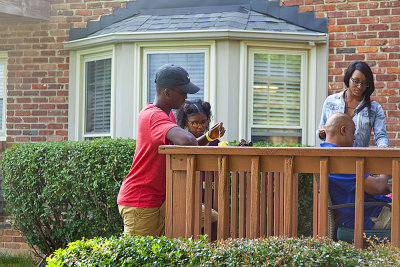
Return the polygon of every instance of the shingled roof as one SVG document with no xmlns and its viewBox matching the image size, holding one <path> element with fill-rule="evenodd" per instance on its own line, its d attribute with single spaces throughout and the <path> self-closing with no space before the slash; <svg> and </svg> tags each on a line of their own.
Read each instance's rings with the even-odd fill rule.
<svg viewBox="0 0 400 267">
<path fill-rule="evenodd" d="M 96 22 L 89 22 L 86 28 L 81 29 L 71 29 L 70 34 L 70 40 L 75 40 L 83 38 L 115 33 L 130 33 L 161 32 L 165 31 L 174 32 L 212 30 L 234 30 L 268 32 L 295 32 L 304 33 L 327 32 L 327 19 L 314 18 L 314 12 L 299 12 L 297 6 L 281 7 L 278 1 L 252 0 L 172 0 L 166 1 L 162 0 L 139 0 L 132 2 L 128 2 L 126 9 L 116 9 L 112 15 L 103 16 L 101 20 Z"/>
</svg>

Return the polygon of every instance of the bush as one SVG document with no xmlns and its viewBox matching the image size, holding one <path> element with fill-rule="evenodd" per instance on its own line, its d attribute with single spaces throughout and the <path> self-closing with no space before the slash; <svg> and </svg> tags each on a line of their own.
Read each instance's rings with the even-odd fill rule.
<svg viewBox="0 0 400 267">
<path fill-rule="evenodd" d="M 62 142 L 18 144 L 8 149 L 2 154 L 1 169 L 4 180 L 3 185 L 7 210 L 14 216 L 13 226 L 22 232 L 27 239 L 27 243 L 39 254 L 49 255 L 57 249 L 65 247 L 68 243 L 85 237 L 90 238 L 97 236 L 108 236 L 120 234 L 123 228 L 122 221 L 118 211 L 116 200 L 120 185 L 128 172 L 131 164 L 135 148 L 135 140 L 113 139 L 98 139 L 93 141 L 77 142 L 66 141 Z"/>
<path fill-rule="evenodd" d="M 303 239 L 274 237 L 250 240 L 246 239 L 230 239 L 214 243 L 205 242 L 205 240 L 169 239 L 162 237 L 158 238 L 137 236 L 133 237 L 125 237 L 97 238 L 89 240 L 82 240 L 69 244 L 66 249 L 57 251 L 47 259 L 47 266 L 182 266 L 261 266 L 341 266 L 395 266 L 400 264 L 399 251 L 387 244 L 373 245 L 368 250 L 358 250 L 345 242 L 333 242 L 332 240 L 307 238 Z"/>
</svg>

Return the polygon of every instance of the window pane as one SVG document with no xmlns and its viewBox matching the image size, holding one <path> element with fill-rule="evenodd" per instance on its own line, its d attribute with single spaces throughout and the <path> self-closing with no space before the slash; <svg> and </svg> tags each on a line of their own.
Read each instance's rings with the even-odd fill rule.
<svg viewBox="0 0 400 267">
<path fill-rule="evenodd" d="M 300 126 L 300 96 L 301 74 L 301 55 L 269 54 L 254 54 L 253 100 L 253 128 L 268 128 L 268 126 L 281 127 L 293 127 Z M 286 131 L 276 129 L 271 133 L 264 132 L 263 136 L 299 136 L 298 130 L 292 131 Z M 252 129 L 252 134 L 259 135 L 260 133 L 256 134 Z"/>
<path fill-rule="evenodd" d="M 148 82 L 149 86 L 149 94 L 148 102 L 153 102 L 155 97 L 156 92 L 155 79 L 155 75 L 160 66 L 169 63 L 183 67 L 189 74 L 190 78 L 190 81 L 199 87 L 200 91 L 195 94 L 188 94 L 188 100 L 199 99 L 197 98 L 204 99 L 204 74 L 205 68 L 204 61 L 205 57 L 204 53 L 173 53 L 169 54 L 150 54 L 148 60 L 149 64 L 148 68 L 149 78 Z"/>
<path fill-rule="evenodd" d="M 86 133 L 110 133 L 111 100 L 111 59 L 105 59 L 103 60 L 99 60 L 88 62 L 86 64 Z"/>
</svg>

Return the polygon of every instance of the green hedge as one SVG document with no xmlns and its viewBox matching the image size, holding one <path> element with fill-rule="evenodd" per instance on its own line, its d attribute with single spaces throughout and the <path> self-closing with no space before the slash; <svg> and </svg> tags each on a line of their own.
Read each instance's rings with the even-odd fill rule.
<svg viewBox="0 0 400 267">
<path fill-rule="evenodd" d="M 120 234 L 123 228 L 121 217 L 118 212 L 116 200 L 120 185 L 130 168 L 135 148 L 135 140 L 113 139 L 98 139 L 93 141 L 77 142 L 69 142 L 33 143 L 16 145 L 8 149 L 2 154 L 1 169 L 4 180 L 3 187 L 7 210 L 14 216 L 13 225 L 24 234 L 28 243 L 44 255 L 49 255 L 57 249 L 65 247 L 68 243 L 85 237 L 90 238 L 97 236 L 108 236 Z"/>
<path fill-rule="evenodd" d="M 65 247 L 67 243 L 80 239 L 101 236 L 105 237 L 121 233 L 123 228 L 121 216 L 119 215 L 116 200 L 120 185 L 128 172 L 131 165 L 135 147 L 135 141 L 124 139 L 97 139 L 93 141 L 73 142 L 69 141 L 61 142 L 20 144 L 7 149 L 2 155 L 1 169 L 4 180 L 4 193 L 7 209 L 14 217 L 14 226 L 26 236 L 28 243 L 44 255 L 49 255 L 57 249 Z M 301 174 L 299 181 L 299 235 L 311 235 L 312 213 L 312 180 L 310 175 Z M 255 143 L 254 146 L 283 146 L 278 144 Z"/>
<path fill-rule="evenodd" d="M 400 266 L 399 250 L 387 244 L 372 244 L 367 250 L 358 250 L 345 242 L 333 242 L 332 240 L 307 238 L 303 239 L 274 237 L 250 240 L 246 239 L 230 239 L 215 243 L 204 242 L 204 240 L 168 239 L 164 237 L 158 238 L 137 236 L 133 237 L 125 237 L 97 238 L 89 240 L 82 240 L 69 244 L 66 249 L 57 251 L 47 259 L 47 266 L 177 266 L 284 266 Z"/>
</svg>

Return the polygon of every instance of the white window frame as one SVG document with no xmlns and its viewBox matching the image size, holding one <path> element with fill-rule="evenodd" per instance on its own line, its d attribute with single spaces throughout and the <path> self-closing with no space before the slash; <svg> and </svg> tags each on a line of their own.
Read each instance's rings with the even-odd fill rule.
<svg viewBox="0 0 400 267">
<path fill-rule="evenodd" d="M 214 107 L 216 102 L 215 79 L 215 41 L 193 42 L 186 41 L 188 42 L 163 42 L 141 43 L 137 43 L 135 51 L 136 55 L 136 69 L 140 70 L 140 76 L 136 78 L 135 91 L 142 93 L 138 97 L 141 99 L 140 108 L 137 113 L 147 105 L 149 96 L 148 71 L 148 56 L 151 54 L 186 53 L 204 53 L 204 67 L 205 65 L 204 74 L 204 101 L 208 101 Z"/>
<path fill-rule="evenodd" d="M 239 92 L 240 97 L 239 108 L 239 138 L 250 139 L 251 135 L 253 113 L 252 106 L 253 102 L 252 93 L 254 66 L 254 53 L 276 54 L 299 55 L 301 56 L 301 73 L 302 77 L 300 85 L 300 126 L 288 126 L 284 127 L 280 126 L 258 126 L 255 128 L 278 129 L 301 129 L 302 144 L 306 144 L 309 143 L 308 137 L 309 131 L 307 126 L 311 123 L 308 105 L 315 105 L 314 101 L 309 101 L 309 97 L 315 90 L 314 86 L 309 86 L 309 75 L 308 70 L 310 67 L 309 65 L 310 49 L 315 49 L 312 45 L 300 44 L 276 43 L 246 42 L 245 40 L 241 44 L 240 51 L 241 73 L 242 73 Z"/>
<path fill-rule="evenodd" d="M 4 71 L 3 76 L 4 74 L 3 87 L 3 93 L 0 97 L 1 98 L 3 99 L 2 122 L 2 127 L 0 131 L 0 141 L 6 141 L 6 116 L 7 96 L 7 76 L 8 78 L 7 71 L 7 66 L 8 56 L 7 52 L 0 52 L 0 64 L 4 65 Z"/>
<path fill-rule="evenodd" d="M 78 136 L 78 140 L 84 140 L 85 138 L 108 137 L 114 138 L 115 132 L 115 63 L 115 50 L 113 46 L 109 46 L 98 49 L 93 50 L 93 49 L 79 52 L 78 55 L 79 62 L 76 75 L 78 83 L 79 83 L 77 95 L 76 116 L 77 120 L 76 121 L 78 127 L 76 127 L 76 136 Z M 86 63 L 91 61 L 100 60 L 104 59 L 111 59 L 112 63 L 111 72 L 111 94 L 110 127 L 110 133 L 103 133 L 85 134 L 86 124 Z"/>
</svg>

